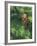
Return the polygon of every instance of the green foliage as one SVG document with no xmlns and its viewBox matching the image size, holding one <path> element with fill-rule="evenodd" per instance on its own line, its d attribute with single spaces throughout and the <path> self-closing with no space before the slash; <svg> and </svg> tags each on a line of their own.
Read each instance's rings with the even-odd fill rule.
<svg viewBox="0 0 37 46">
<path fill-rule="evenodd" d="M 24 7 L 16 6 L 11 6 L 10 9 L 10 39 L 31 39 L 32 37 L 32 8 L 30 7 L 26 7 L 22 6 Z M 27 14 L 29 19 L 29 24 L 28 29 L 25 29 L 25 25 L 22 24 L 22 22 L 21 18 L 22 14 Z"/>
<path fill-rule="evenodd" d="M 16 13 L 20 14 L 21 12 L 21 14 L 26 13 L 30 15 L 32 12 L 32 7 L 27 7 L 21 6 L 23 7 L 19 6 L 13 6 L 15 7 L 11 6 L 10 11 L 11 14 Z"/>
</svg>

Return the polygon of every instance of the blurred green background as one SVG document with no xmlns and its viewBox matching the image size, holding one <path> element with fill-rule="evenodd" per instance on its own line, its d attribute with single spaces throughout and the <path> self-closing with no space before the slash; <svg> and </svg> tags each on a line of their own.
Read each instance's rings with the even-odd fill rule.
<svg viewBox="0 0 37 46">
<path fill-rule="evenodd" d="M 31 39 L 32 37 L 32 7 L 28 7 L 20 6 L 11 6 L 10 9 L 10 38 L 11 40 L 18 39 Z M 27 30 L 25 29 L 25 25 L 22 24 L 21 16 L 24 14 L 27 14 L 28 16 L 29 21 L 29 25 Z"/>
</svg>

